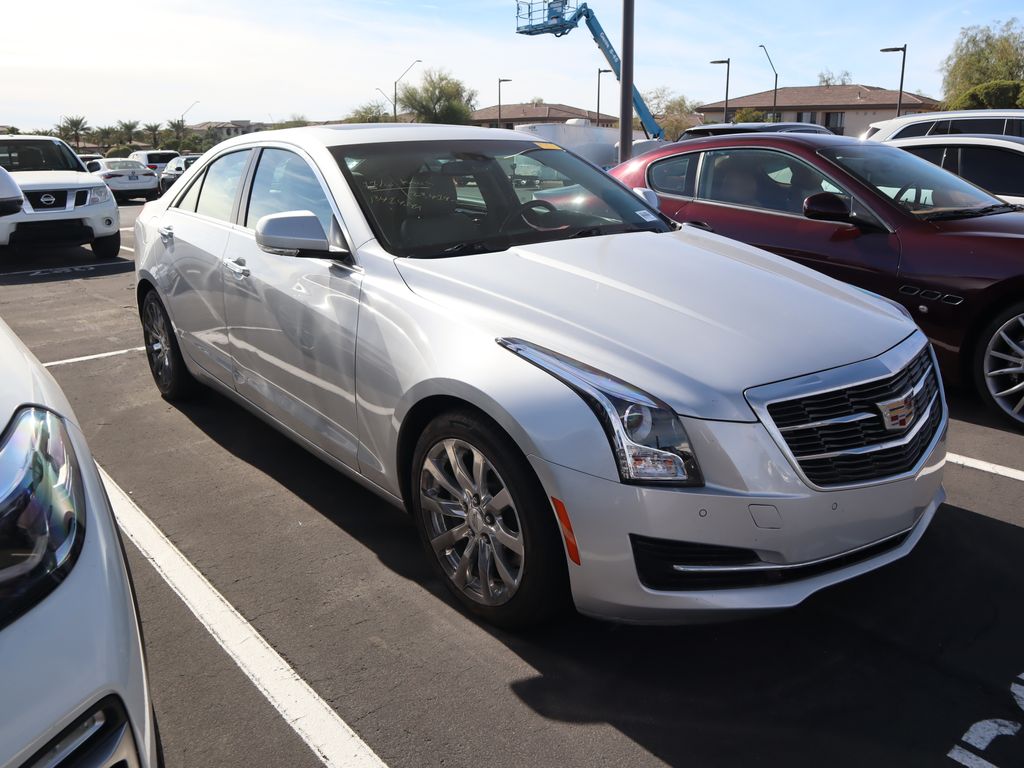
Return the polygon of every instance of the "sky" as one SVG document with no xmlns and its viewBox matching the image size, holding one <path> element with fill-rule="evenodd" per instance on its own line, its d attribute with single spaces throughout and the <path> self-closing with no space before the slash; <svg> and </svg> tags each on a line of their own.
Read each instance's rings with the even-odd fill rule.
<svg viewBox="0 0 1024 768">
<path fill-rule="evenodd" d="M 377 88 L 391 95 L 393 83 L 414 60 L 420 59 L 402 82 L 417 82 L 425 68 L 445 69 L 478 92 L 477 107 L 497 104 L 497 78 L 510 78 L 502 87 L 503 103 L 540 99 L 594 109 L 598 68 L 607 65 L 584 26 L 563 37 L 516 35 L 516 0 L 170 0 L 48 0 L 44 3 L 6 3 L 0 28 L 1 125 L 14 125 L 23 131 L 51 127 L 64 115 L 83 115 L 92 127 L 127 120 L 162 122 L 178 117 L 198 100 L 185 117 L 188 122 L 237 119 L 274 122 L 298 114 L 315 121 L 342 118 L 361 103 L 384 100 Z M 765 44 L 779 73 L 779 87 L 816 84 L 820 70 L 849 71 L 855 83 L 898 88 L 900 54 L 881 54 L 878 48 L 908 44 L 905 90 L 941 98 L 941 64 L 963 26 L 1007 20 L 1012 12 L 991 0 L 934 0 L 926 5 L 873 0 L 846 3 L 745 0 L 690 2 L 686 0 L 636 0 L 635 81 L 641 90 L 664 86 L 695 101 L 713 102 L 724 98 L 725 67 L 708 64 L 711 59 L 732 58 L 730 97 L 772 89 L 773 73 L 759 44 Z M 615 47 L 621 44 L 620 0 L 589 0 Z M 607 75 L 602 90 L 602 111 L 615 113 L 619 89 Z"/>
</svg>

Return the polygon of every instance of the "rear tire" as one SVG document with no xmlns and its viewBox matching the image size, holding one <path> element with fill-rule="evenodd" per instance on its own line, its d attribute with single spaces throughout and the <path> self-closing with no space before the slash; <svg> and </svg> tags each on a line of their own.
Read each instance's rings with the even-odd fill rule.
<svg viewBox="0 0 1024 768">
<path fill-rule="evenodd" d="M 430 422 L 417 443 L 412 462 L 409 501 L 425 552 L 443 583 L 468 612 L 500 627 L 515 629 L 545 622 L 571 606 L 566 558 L 550 501 L 521 451 L 497 425 L 476 411 L 461 409 L 443 413 Z"/>
<path fill-rule="evenodd" d="M 155 383 L 163 398 L 171 402 L 185 399 L 196 391 L 199 386 L 186 367 L 169 318 L 155 290 L 150 290 L 144 297 L 140 310 L 147 360 Z"/>
<path fill-rule="evenodd" d="M 1018 429 L 1024 429 L 1024 301 L 1010 307 L 998 315 L 984 330 L 978 339 L 973 364 L 973 372 L 976 389 L 988 406 L 1004 418 L 1013 422 Z"/>
<path fill-rule="evenodd" d="M 96 258 L 113 258 L 117 256 L 121 249 L 121 236 L 119 231 L 111 235 L 94 239 L 91 244 L 91 248 Z"/>
</svg>

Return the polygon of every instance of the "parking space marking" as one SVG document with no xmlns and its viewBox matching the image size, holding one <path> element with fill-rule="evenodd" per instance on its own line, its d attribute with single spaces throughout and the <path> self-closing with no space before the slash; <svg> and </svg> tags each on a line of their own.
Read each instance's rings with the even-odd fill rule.
<svg viewBox="0 0 1024 768">
<path fill-rule="evenodd" d="M 1019 481 L 1024 482 L 1024 471 L 965 456 L 950 453 L 946 455 L 948 462 L 1002 476 Z"/>
<path fill-rule="evenodd" d="M 69 272 L 87 272 L 99 268 L 114 266 L 123 266 L 127 263 L 124 261 L 114 261 L 112 262 L 99 262 L 94 264 L 62 267 L 47 268 L 9 272 L 0 272 L 0 277 L 17 276 L 21 275 L 42 276 L 53 274 Z"/>
<path fill-rule="evenodd" d="M 42 365 L 47 368 L 65 365 L 116 356 L 144 350 L 145 346 L 139 346 L 130 348 L 114 351 L 48 362 Z"/>
<path fill-rule="evenodd" d="M 122 251 L 127 251 L 134 254 L 135 253 L 135 249 L 127 246 L 122 245 L 121 248 Z"/>
<path fill-rule="evenodd" d="M 135 230 L 131 227 L 127 228 L 120 228 L 119 231 L 122 232 L 132 232 Z"/>
<path fill-rule="evenodd" d="M 240 668 L 325 765 L 334 768 L 386 768 L 385 764 L 372 750 L 298 674 L 210 583 L 103 469 L 99 468 L 119 525 L 125 534 Z"/>
</svg>

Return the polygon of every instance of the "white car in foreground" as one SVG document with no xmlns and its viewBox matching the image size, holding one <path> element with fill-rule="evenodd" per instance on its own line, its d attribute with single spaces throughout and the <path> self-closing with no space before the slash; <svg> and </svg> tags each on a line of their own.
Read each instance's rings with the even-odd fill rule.
<svg viewBox="0 0 1024 768">
<path fill-rule="evenodd" d="M 54 137 L 20 135 L 0 135 L 0 166 L 9 172 L 22 191 L 24 200 L 21 210 L 13 215 L 0 218 L 0 246 L 12 245 L 25 248 L 42 245 L 71 245 L 90 244 L 96 258 L 112 258 L 120 252 L 119 212 L 114 197 L 105 183 L 87 171 L 70 147 L 63 141 Z"/>
<path fill-rule="evenodd" d="M 498 624 L 518 626 L 559 613 L 571 599 L 583 613 L 621 621 L 682 622 L 790 607 L 816 591 L 891 562 L 914 548 L 941 502 L 947 413 L 932 349 L 903 308 L 764 251 L 690 227 L 676 227 L 632 191 L 581 158 L 528 134 L 495 129 L 390 124 L 302 128 L 253 134 L 223 142 L 196 162 L 161 200 L 146 205 L 136 221 L 137 293 L 148 358 L 156 385 L 169 400 L 184 396 L 197 379 L 235 399 L 316 455 L 411 514 L 436 573 L 468 610 Z M 521 177 L 546 179 L 535 188 L 516 184 Z"/>
<path fill-rule="evenodd" d="M 0 766 L 30 768 L 155 768 L 159 751 L 148 688 L 143 647 L 130 579 L 117 527 L 98 471 L 70 406 L 53 378 L 0 319 L 0 509 Z M 0 217 L 6 212 L 13 180 L 0 168 Z"/>
<path fill-rule="evenodd" d="M 159 196 L 158 173 L 136 160 L 116 158 L 103 158 L 85 163 L 87 170 L 102 179 L 111 190 L 118 201 L 140 198 L 152 200 Z"/>
</svg>

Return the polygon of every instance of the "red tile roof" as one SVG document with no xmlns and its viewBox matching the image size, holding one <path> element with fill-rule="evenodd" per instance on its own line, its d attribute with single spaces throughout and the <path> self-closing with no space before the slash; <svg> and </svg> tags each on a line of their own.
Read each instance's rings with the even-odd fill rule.
<svg viewBox="0 0 1024 768">
<path fill-rule="evenodd" d="M 826 109 L 845 110 L 862 108 L 896 107 L 899 91 L 858 84 L 844 85 L 783 87 L 778 89 L 777 104 L 779 109 Z M 771 109 L 773 104 L 773 89 L 728 100 L 730 109 L 748 108 Z M 940 102 L 932 98 L 903 91 L 903 108 L 933 109 L 938 107 Z M 723 110 L 724 100 L 700 106 L 700 111 Z"/>
</svg>

